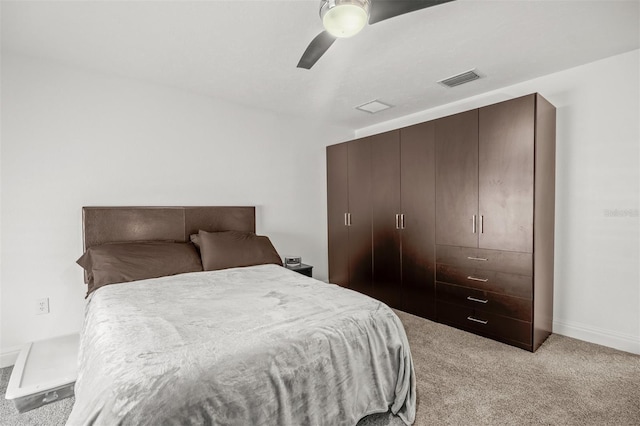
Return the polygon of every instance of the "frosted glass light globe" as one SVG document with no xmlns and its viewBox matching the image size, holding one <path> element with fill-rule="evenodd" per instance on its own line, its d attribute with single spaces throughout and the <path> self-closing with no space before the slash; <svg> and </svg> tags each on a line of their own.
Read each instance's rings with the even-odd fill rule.
<svg viewBox="0 0 640 426">
<path fill-rule="evenodd" d="M 367 11 L 358 5 L 350 4 L 338 4 L 325 12 L 322 18 L 325 29 L 332 35 L 339 38 L 347 38 L 352 36 L 361 31 L 368 21 L 368 15 Z"/>
</svg>

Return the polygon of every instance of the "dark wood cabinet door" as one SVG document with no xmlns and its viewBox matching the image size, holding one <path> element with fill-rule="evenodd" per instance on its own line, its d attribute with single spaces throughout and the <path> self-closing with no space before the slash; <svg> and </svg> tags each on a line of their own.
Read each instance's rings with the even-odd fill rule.
<svg viewBox="0 0 640 426">
<path fill-rule="evenodd" d="M 400 252 L 400 231 L 399 227 L 400 217 L 400 144 L 399 131 L 393 131 L 370 137 L 372 154 L 371 172 L 372 196 L 373 273 L 373 291 L 372 296 L 392 307 L 401 308 L 402 299 L 401 295 Z"/>
<path fill-rule="evenodd" d="M 533 249 L 534 166 L 534 152 L 535 96 L 531 95 L 485 107 L 479 110 L 479 216 L 479 247 L 483 248 L 532 253 Z"/>
<path fill-rule="evenodd" d="M 349 212 L 348 199 L 348 144 L 344 143 L 327 147 L 326 153 L 327 159 L 327 197 L 328 231 L 328 263 L 329 281 L 344 287 L 349 287 L 349 256 L 348 252 L 349 242 L 345 215 Z"/>
<path fill-rule="evenodd" d="M 478 109 L 435 120 L 436 148 L 436 243 L 443 245 L 477 247 L 478 239 L 477 226 L 478 198 Z M 474 216 L 476 220 L 474 225 Z"/>
<path fill-rule="evenodd" d="M 404 216 L 404 228 L 401 233 L 403 307 L 405 311 L 427 318 L 435 319 L 435 141 L 435 126 L 432 121 L 401 129 L 401 211 Z"/>
<path fill-rule="evenodd" d="M 363 138 L 348 143 L 348 186 L 350 219 L 348 253 L 349 257 L 349 287 L 366 294 L 371 294 L 372 288 L 372 237 L 371 196 L 372 192 L 371 181 L 371 146 L 369 138 Z"/>
</svg>

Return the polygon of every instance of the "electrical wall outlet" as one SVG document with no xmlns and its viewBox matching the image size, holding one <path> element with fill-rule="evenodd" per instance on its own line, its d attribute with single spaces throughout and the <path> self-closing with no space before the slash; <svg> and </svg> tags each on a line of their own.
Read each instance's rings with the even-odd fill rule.
<svg viewBox="0 0 640 426">
<path fill-rule="evenodd" d="M 49 312 L 49 299 L 47 298 L 36 299 L 36 313 L 37 315 L 48 314 Z"/>
</svg>

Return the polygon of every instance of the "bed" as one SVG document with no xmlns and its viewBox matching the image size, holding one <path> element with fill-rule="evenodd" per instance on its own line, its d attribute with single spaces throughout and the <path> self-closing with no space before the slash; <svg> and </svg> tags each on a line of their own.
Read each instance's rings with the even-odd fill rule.
<svg viewBox="0 0 640 426">
<path fill-rule="evenodd" d="M 149 425 L 174 424 L 255 425 L 356 425 L 364 416 L 390 411 L 408 425 L 414 422 L 416 405 L 415 376 L 409 345 L 401 322 L 389 306 L 359 293 L 310 278 L 282 267 L 269 249 L 270 243 L 255 234 L 255 209 L 251 207 L 84 207 L 83 212 L 84 257 L 93 252 L 93 266 L 85 267 L 85 281 L 90 285 L 80 343 L 78 376 L 75 388 L 76 399 L 68 425 Z M 175 243 L 181 254 L 167 254 L 173 259 L 180 258 L 178 272 L 167 276 L 166 271 L 141 277 L 127 274 L 125 282 L 97 285 L 104 273 L 96 267 L 99 250 L 126 248 L 124 257 L 106 262 L 108 269 L 119 263 L 136 262 L 135 251 L 138 246 L 160 252 Z M 190 263 L 194 249 L 205 270 L 198 270 Z M 243 236 L 238 247 L 223 238 Z M 152 268 L 164 268 L 175 260 L 165 260 Z M 201 237 L 195 248 L 191 247 L 195 234 Z M 257 244 L 262 247 L 257 255 L 250 250 Z M 213 253 L 211 240 L 219 243 Z"/>
</svg>

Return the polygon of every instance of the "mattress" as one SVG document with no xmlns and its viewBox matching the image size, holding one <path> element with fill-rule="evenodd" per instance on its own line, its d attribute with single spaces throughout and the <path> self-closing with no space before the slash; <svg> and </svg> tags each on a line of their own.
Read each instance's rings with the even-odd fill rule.
<svg viewBox="0 0 640 426">
<path fill-rule="evenodd" d="M 364 416 L 391 410 L 407 424 L 413 423 L 415 416 L 415 375 L 409 346 L 402 323 L 392 310 L 381 302 L 350 290 L 310 278 L 276 265 L 261 265 L 208 272 L 199 272 L 106 286 L 95 291 L 87 300 L 84 325 L 81 333 L 78 376 L 75 389 L 76 399 L 68 424 L 77 425 L 147 425 L 172 424 L 269 425 L 354 425 Z"/>
</svg>

